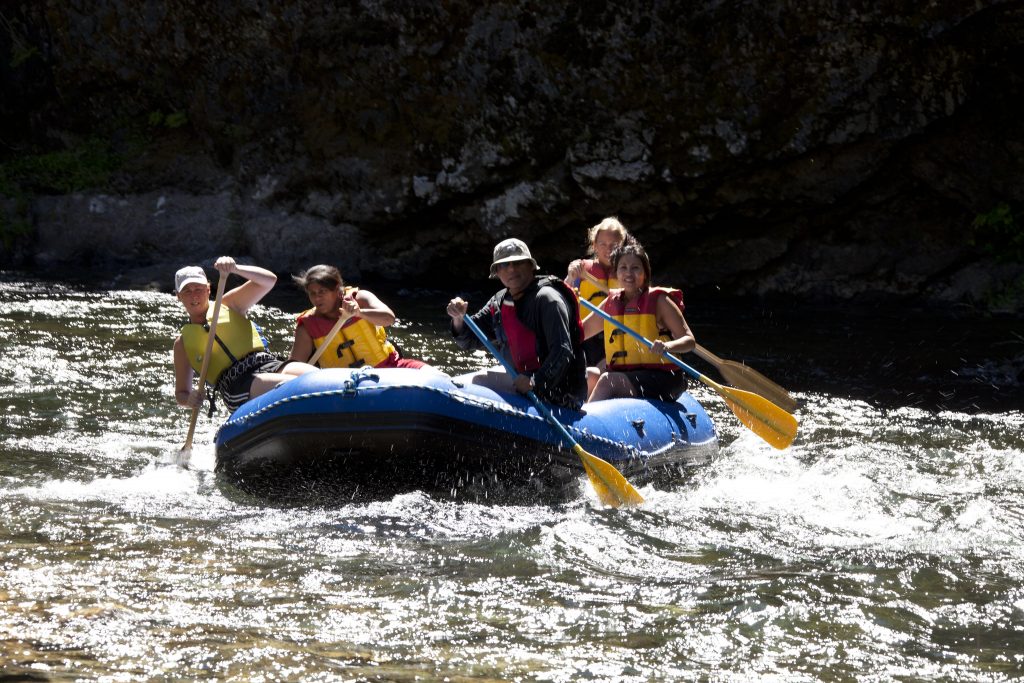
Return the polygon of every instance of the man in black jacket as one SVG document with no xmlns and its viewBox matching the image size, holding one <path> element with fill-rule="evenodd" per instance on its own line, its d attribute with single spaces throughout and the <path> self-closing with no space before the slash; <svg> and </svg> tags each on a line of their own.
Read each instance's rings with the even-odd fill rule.
<svg viewBox="0 0 1024 683">
<path fill-rule="evenodd" d="M 519 374 L 513 382 L 500 368 L 474 373 L 472 381 L 495 389 L 523 393 L 534 390 L 543 401 L 578 409 L 586 397 L 586 366 L 581 348 L 582 336 L 578 303 L 573 292 L 557 277 L 536 275 L 538 267 L 525 242 L 511 237 L 499 243 L 494 249 L 490 278 L 499 278 L 504 286 L 472 318 Z M 468 310 L 468 303 L 457 296 L 448 303 L 447 312 L 451 319 L 451 330 L 459 346 L 464 349 L 484 348 L 463 320 Z"/>
</svg>

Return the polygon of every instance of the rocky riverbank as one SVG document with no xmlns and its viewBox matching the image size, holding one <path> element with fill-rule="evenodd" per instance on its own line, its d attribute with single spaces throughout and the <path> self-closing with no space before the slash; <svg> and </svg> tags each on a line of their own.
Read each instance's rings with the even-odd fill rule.
<svg viewBox="0 0 1024 683">
<path fill-rule="evenodd" d="M 152 269 L 233 252 L 285 273 L 322 261 L 337 263 L 348 276 L 419 282 L 472 280 L 484 272 L 492 244 L 508 234 L 529 240 L 543 265 L 556 272 L 581 251 L 585 229 L 607 215 L 617 215 L 639 235 L 664 281 L 740 295 L 783 295 L 809 300 L 890 297 L 1019 312 L 1024 309 L 1024 243 L 1019 222 L 1024 201 L 1022 90 L 1018 71 L 1024 10 L 1014 2 L 879 3 L 856 11 L 841 3 L 785 9 L 753 3 L 635 4 L 605 3 L 570 9 L 518 1 L 337 4 L 302 0 L 255 4 L 23 2 L 0 7 L 2 104 L 0 264 L 47 268 L 72 265 L 124 271 L 142 282 Z"/>
</svg>

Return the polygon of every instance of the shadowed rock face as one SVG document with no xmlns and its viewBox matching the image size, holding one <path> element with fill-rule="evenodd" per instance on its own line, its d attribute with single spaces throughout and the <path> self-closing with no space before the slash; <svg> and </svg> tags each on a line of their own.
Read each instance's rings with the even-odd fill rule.
<svg viewBox="0 0 1024 683">
<path fill-rule="evenodd" d="M 649 249 L 658 278 L 694 288 L 713 287 L 739 294 L 789 294 L 802 298 L 848 298 L 869 292 L 945 301 L 991 301 L 1024 286 L 1024 269 L 1011 250 L 999 261 L 970 241 L 973 219 L 1004 202 L 1019 212 L 1023 199 L 1021 81 L 1012 65 L 1021 58 L 1024 6 L 1011 2 L 850 3 L 670 2 L 584 4 L 585 10 L 531 2 L 128 2 L 52 2 L 5 5 L 6 47 L 36 46 L 33 57 L 1 67 L 5 89 L 15 94 L 0 106 L 4 128 L 24 140 L 73 139 L 100 132 L 130 154 L 106 187 L 90 192 L 33 198 L 34 263 L 57 263 L 120 254 L 145 266 L 238 252 L 276 269 L 296 271 L 315 262 L 334 261 L 346 275 L 420 279 L 485 277 L 492 244 L 511 234 L 529 241 L 544 267 L 558 273 L 582 250 L 585 230 L 606 215 L 618 215 Z M 158 126 L 141 147 L 128 145 L 124 131 L 153 115 L 177 114 L 181 127 Z"/>
</svg>

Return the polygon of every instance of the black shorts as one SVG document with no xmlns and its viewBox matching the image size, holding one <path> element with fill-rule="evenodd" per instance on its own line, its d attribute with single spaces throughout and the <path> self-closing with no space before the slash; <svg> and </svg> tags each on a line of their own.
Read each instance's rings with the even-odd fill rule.
<svg viewBox="0 0 1024 683">
<path fill-rule="evenodd" d="M 672 370 L 641 369 L 635 370 L 618 371 L 628 378 L 635 392 L 642 398 L 659 400 L 671 402 L 676 400 L 687 388 L 686 374 L 680 369 Z"/>
<path fill-rule="evenodd" d="M 273 373 L 278 372 L 291 361 L 284 361 L 266 351 L 255 351 L 245 356 L 233 364 L 222 374 L 217 383 L 216 388 L 229 412 L 233 412 L 248 400 L 254 375 L 258 373 Z"/>
</svg>

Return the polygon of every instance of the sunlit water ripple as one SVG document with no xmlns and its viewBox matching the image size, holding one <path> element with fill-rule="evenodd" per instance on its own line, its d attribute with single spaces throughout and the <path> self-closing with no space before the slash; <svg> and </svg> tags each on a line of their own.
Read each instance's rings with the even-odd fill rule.
<svg viewBox="0 0 1024 683">
<path fill-rule="evenodd" d="M 171 294 L 61 285 L 10 274 L 0 278 L 0 386 L 4 408 L 0 417 L 0 672 L 12 680 L 182 680 L 323 681 L 504 680 L 1005 680 L 1024 672 L 1024 413 L 875 404 L 837 391 L 799 391 L 801 436 L 786 452 L 775 451 L 741 426 L 718 396 L 703 387 L 693 390 L 714 417 L 723 445 L 719 458 L 673 490 L 643 489 L 647 503 L 635 510 L 602 510 L 582 480 L 580 497 L 562 505 L 478 505 L 412 493 L 374 502 L 319 508 L 274 506 L 226 494 L 215 480 L 212 442 L 218 419 L 201 418 L 190 469 L 170 464 L 186 432 L 186 414 L 173 406 L 169 344 L 181 322 L 181 310 Z M 406 349 L 453 373 L 484 366 L 488 358 L 456 352 L 441 325 L 441 294 L 408 298 L 411 317 L 398 330 Z M 285 351 L 293 315 L 269 304 L 255 310 L 278 351 Z"/>
</svg>

